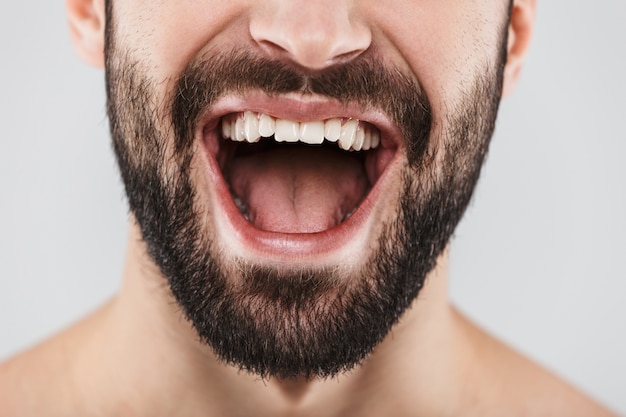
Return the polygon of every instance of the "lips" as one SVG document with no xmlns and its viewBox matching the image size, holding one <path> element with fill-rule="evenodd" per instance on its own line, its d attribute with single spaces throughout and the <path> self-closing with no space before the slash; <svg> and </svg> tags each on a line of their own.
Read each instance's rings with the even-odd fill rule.
<svg viewBox="0 0 626 417">
<path fill-rule="evenodd" d="M 369 234 L 376 212 L 380 212 L 380 197 L 383 193 L 388 172 L 400 154 L 401 144 L 397 129 L 382 113 L 326 100 L 297 97 L 270 98 L 257 93 L 243 97 L 229 97 L 218 102 L 205 116 L 202 131 L 213 192 L 214 213 L 218 232 L 227 241 L 242 249 L 280 258 L 307 258 L 334 251 Z"/>
</svg>

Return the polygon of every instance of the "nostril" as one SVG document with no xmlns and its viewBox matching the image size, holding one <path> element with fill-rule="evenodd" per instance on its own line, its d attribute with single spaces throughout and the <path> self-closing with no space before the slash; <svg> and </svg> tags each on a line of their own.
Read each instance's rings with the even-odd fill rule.
<svg viewBox="0 0 626 417">
<path fill-rule="evenodd" d="M 333 59 L 332 64 L 336 64 L 351 61 L 355 59 L 360 55 L 368 49 L 366 48 L 363 49 L 350 51 L 336 55 Z"/>
<path fill-rule="evenodd" d="M 277 54 L 282 55 L 286 55 L 290 52 L 287 49 L 276 43 L 272 42 L 268 40 L 259 40 L 261 41 L 257 41 L 257 42 L 261 48 L 265 50 L 266 53 L 271 56 Z"/>
</svg>

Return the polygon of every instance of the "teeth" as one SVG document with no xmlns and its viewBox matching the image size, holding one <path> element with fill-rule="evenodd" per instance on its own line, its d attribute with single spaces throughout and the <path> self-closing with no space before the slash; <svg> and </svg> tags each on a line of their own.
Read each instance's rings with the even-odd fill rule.
<svg viewBox="0 0 626 417">
<path fill-rule="evenodd" d="M 300 124 L 300 137 L 302 141 L 308 144 L 322 144 L 324 140 L 324 121 L 317 121 L 315 122 L 304 122 Z"/>
<path fill-rule="evenodd" d="M 244 129 L 244 119 L 242 118 L 238 118 L 235 123 L 234 134 L 234 140 L 240 142 L 245 140 Z"/>
<path fill-rule="evenodd" d="M 225 138 L 231 138 L 232 136 L 232 124 L 226 120 L 223 120 L 222 123 L 222 136 Z"/>
<path fill-rule="evenodd" d="M 353 146 L 356 135 L 357 127 L 357 120 L 351 119 L 342 126 L 341 135 L 338 141 L 339 147 L 344 150 L 348 150 Z"/>
<path fill-rule="evenodd" d="M 271 137 L 275 132 L 275 119 L 270 116 L 261 113 L 259 120 L 259 132 L 262 137 Z"/>
<path fill-rule="evenodd" d="M 343 122 L 341 118 L 332 118 L 324 121 L 298 122 L 282 119 L 277 119 L 265 114 L 247 111 L 235 118 L 223 118 L 221 124 L 221 131 L 223 138 L 235 141 L 253 143 L 258 142 L 262 137 L 266 138 L 274 136 L 274 140 L 278 142 L 301 142 L 314 145 L 323 143 L 324 141 L 337 142 L 339 147 L 344 150 L 356 151 L 374 149 L 380 145 L 380 133 L 366 124 L 360 122 L 356 119 L 349 119 Z"/>
<path fill-rule="evenodd" d="M 341 222 L 343 222 L 350 218 L 354 213 L 356 211 L 356 207 L 350 212 L 345 214 L 342 219 Z"/>
<path fill-rule="evenodd" d="M 363 145 L 365 137 L 365 133 L 363 129 L 358 129 L 357 127 L 356 133 L 355 140 L 353 145 L 351 149 L 358 151 L 362 150 Z"/>
<path fill-rule="evenodd" d="M 362 150 L 369 150 L 371 147 L 372 138 L 372 134 L 371 131 L 368 130 L 365 132 L 364 139 L 362 147 Z"/>
<path fill-rule="evenodd" d="M 248 142 L 253 143 L 260 141 L 259 124 L 259 120 L 256 115 L 250 112 L 246 112 L 244 116 L 244 134 L 245 138 Z"/>
<path fill-rule="evenodd" d="M 341 120 L 337 118 L 333 118 L 325 121 L 325 129 L 324 134 L 326 139 L 331 142 L 336 142 L 340 138 L 341 134 Z"/>
<path fill-rule="evenodd" d="M 380 134 L 377 132 L 372 132 L 370 149 L 374 149 L 378 147 L 380 143 Z"/>
<path fill-rule="evenodd" d="M 300 124 L 296 122 L 288 121 L 290 120 L 277 119 L 275 125 L 275 140 L 278 142 L 297 142 L 299 138 Z"/>
<path fill-rule="evenodd" d="M 248 208 L 247 205 L 242 202 L 240 198 L 233 194 L 232 193 L 233 199 L 233 200 L 236 206 L 243 215 L 245 219 L 249 221 L 250 219 L 248 212 Z"/>
</svg>

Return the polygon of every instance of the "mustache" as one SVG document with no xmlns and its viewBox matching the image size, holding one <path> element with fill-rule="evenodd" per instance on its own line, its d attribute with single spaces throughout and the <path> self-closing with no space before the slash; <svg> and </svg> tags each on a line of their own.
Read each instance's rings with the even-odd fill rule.
<svg viewBox="0 0 626 417">
<path fill-rule="evenodd" d="M 177 151 L 181 151 L 193 142 L 193 134 L 200 115 L 221 97 L 228 94 L 241 94 L 258 89 L 270 96 L 292 93 L 322 96 L 345 103 L 355 103 L 363 108 L 376 108 L 384 112 L 400 129 L 406 142 L 409 161 L 415 161 L 426 149 L 432 123 L 431 106 L 427 96 L 417 80 L 394 67 L 390 67 L 371 54 L 364 54 L 354 60 L 314 72 L 310 72 L 296 66 L 255 54 L 247 50 L 236 50 L 228 52 L 206 52 L 191 61 L 178 77 L 171 105 L 172 122 L 178 139 L 176 145 Z"/>
</svg>

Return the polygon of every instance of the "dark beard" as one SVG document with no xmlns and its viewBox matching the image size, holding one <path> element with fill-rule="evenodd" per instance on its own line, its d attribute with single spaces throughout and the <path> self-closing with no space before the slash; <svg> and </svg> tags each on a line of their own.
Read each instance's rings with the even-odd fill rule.
<svg viewBox="0 0 626 417">
<path fill-rule="evenodd" d="M 488 75 L 480 75 L 462 103 L 446 122 L 447 129 L 437 134 L 433 128 L 429 100 L 415 81 L 370 55 L 362 55 L 358 60 L 314 74 L 304 74 L 293 67 L 240 51 L 200 55 L 182 73 L 165 105 L 154 102 L 157 84 L 130 55 L 114 47 L 112 25 L 107 26 L 107 80 L 108 108 L 114 146 L 131 208 L 152 257 L 168 280 L 174 297 L 201 338 L 225 362 L 264 377 L 329 377 L 348 370 L 363 360 L 385 336 L 416 297 L 456 227 L 472 195 L 493 129 L 500 96 L 504 53 Z M 347 275 L 341 268 L 282 270 L 237 259 L 226 266 L 214 246 L 210 230 L 205 230 L 203 219 L 210 215 L 201 203 L 189 172 L 199 146 L 194 135 L 200 114 L 225 93 L 237 93 L 256 89 L 271 95 L 297 91 L 383 109 L 400 128 L 406 141 L 408 165 L 403 177 L 404 191 L 398 205 L 398 217 L 386 222 L 376 248 L 361 271 Z M 435 164 L 436 155 L 442 154 L 441 167 Z M 237 277 L 229 273 L 234 270 L 241 272 Z"/>
</svg>

